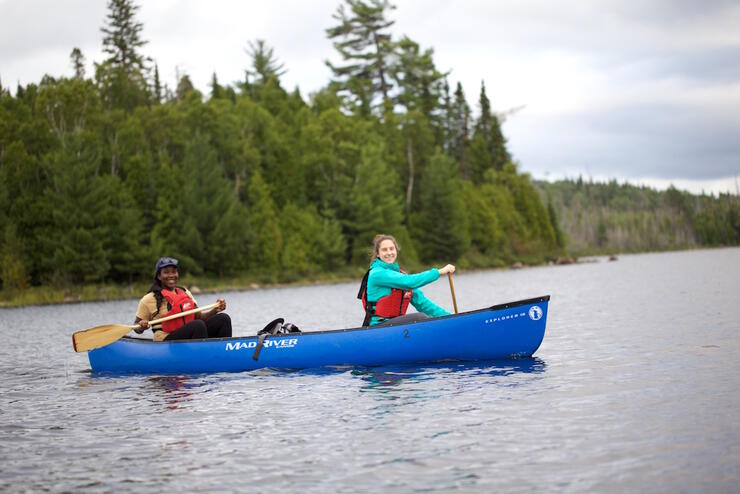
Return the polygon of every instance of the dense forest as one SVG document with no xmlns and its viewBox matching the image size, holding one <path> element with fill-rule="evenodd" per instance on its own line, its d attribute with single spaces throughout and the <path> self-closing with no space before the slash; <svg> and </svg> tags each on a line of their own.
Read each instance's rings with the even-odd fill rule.
<svg viewBox="0 0 740 494">
<path fill-rule="evenodd" d="M 706 195 L 693 195 L 671 187 L 664 191 L 627 184 L 586 182 L 580 179 L 549 183 L 536 180 L 535 184 L 560 229 L 555 232 L 561 243 L 567 244 L 569 251 L 576 255 L 582 255 L 682 249 L 704 246 L 740 245 L 740 199 L 737 195 L 721 194 L 717 197 Z"/>
<path fill-rule="evenodd" d="M 508 152 L 499 122 L 482 83 L 475 117 L 459 83 L 451 91 L 446 75 L 434 65 L 433 52 L 408 38 L 394 39 L 389 35 L 391 6 L 387 1 L 348 0 L 339 6 L 327 31 L 343 63 L 330 65 L 334 76 L 325 88 L 305 99 L 298 88 L 288 92 L 279 81 L 285 69 L 265 40 L 247 43 L 252 62 L 240 84 L 222 85 L 214 73 L 208 93 L 199 92 L 184 73 L 172 90 L 160 81 L 157 65 L 147 60 L 144 26 L 136 20 L 137 7 L 131 0 L 111 0 L 102 34 L 107 59 L 95 64 L 94 77 L 86 77 L 84 54 L 72 49 L 70 77 L 44 77 L 41 83 L 18 87 L 14 96 L 4 87 L 0 99 L 0 273 L 4 290 L 38 285 L 64 286 L 95 283 L 125 283 L 150 278 L 154 260 L 161 255 L 177 256 L 186 272 L 227 278 L 247 273 L 262 281 L 290 280 L 354 266 L 366 266 L 372 237 L 382 231 L 398 236 L 405 264 L 453 262 L 477 266 L 501 265 L 516 260 L 543 260 L 560 252 L 549 214 L 527 175 L 519 173 Z"/>
<path fill-rule="evenodd" d="M 158 256 L 175 256 L 189 276 L 269 282 L 316 278 L 331 273 L 355 273 L 367 265 L 372 237 L 379 232 L 395 234 L 401 245 L 403 263 L 409 268 L 452 261 L 463 267 L 488 267 L 553 260 L 564 254 L 567 240 L 577 252 L 591 246 L 639 249 L 655 245 L 631 244 L 633 218 L 610 203 L 593 209 L 592 184 L 565 184 L 537 189 L 527 174 L 520 173 L 506 146 L 498 113 L 494 112 L 483 82 L 472 108 L 459 82 L 451 87 L 448 74 L 434 65 L 434 51 L 404 36 L 398 39 L 390 35 L 392 6 L 387 0 L 343 0 L 325 31 L 336 50 L 337 63 L 326 62 L 334 75 L 324 88 L 307 96 L 281 85 L 284 66 L 264 39 L 246 42 L 251 61 L 240 83 L 222 84 L 215 73 L 205 93 L 194 87 L 186 73 L 171 85 L 160 80 L 157 63 L 146 56 L 145 28 L 136 18 L 138 7 L 132 0 L 110 0 L 101 31 L 105 59 L 94 63 L 94 74 L 87 76 L 84 53 L 72 47 L 69 75 L 47 75 L 37 84 L 19 85 L 14 93 L 0 84 L 0 281 L 5 296 L 35 287 L 65 287 L 145 283 Z M 673 245 L 737 243 L 737 208 L 673 192 L 666 208 L 678 208 L 690 218 L 685 230 L 671 231 Z M 644 215 L 647 219 L 656 203 L 647 201 Z M 728 236 L 725 220 L 733 225 L 734 237 Z M 718 217 L 709 208 L 723 209 Z"/>
</svg>

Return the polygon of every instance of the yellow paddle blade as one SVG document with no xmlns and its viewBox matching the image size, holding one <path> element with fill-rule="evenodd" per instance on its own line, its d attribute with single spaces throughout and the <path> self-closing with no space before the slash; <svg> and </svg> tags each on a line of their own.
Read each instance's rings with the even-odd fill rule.
<svg viewBox="0 0 740 494">
<path fill-rule="evenodd" d="M 108 324 L 73 333 L 73 344 L 75 352 L 80 352 L 87 351 L 104 346 L 116 341 L 138 326 L 130 326 L 118 324 Z"/>
</svg>

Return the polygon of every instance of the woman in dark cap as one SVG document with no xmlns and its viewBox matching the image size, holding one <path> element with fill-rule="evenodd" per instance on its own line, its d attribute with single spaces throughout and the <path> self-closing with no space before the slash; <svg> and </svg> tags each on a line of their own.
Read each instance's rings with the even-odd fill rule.
<svg viewBox="0 0 740 494">
<path fill-rule="evenodd" d="M 178 264 L 177 259 L 164 257 L 158 260 L 155 266 L 155 276 L 150 291 L 139 301 L 135 322 L 140 327 L 135 330 L 139 334 L 150 328 L 149 321 L 159 317 L 169 316 L 196 308 L 197 304 L 189 290 L 177 285 L 179 279 Z M 213 309 L 164 322 L 161 328 L 157 329 L 152 328 L 154 341 L 207 338 L 232 337 L 231 319 L 228 315 L 222 312 L 226 307 L 225 299 L 217 299 L 218 305 Z"/>
</svg>

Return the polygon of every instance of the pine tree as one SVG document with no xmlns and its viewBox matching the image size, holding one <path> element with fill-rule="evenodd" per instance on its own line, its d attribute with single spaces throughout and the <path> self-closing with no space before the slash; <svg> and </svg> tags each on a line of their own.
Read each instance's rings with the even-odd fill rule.
<svg viewBox="0 0 740 494">
<path fill-rule="evenodd" d="M 223 276 L 228 275 L 232 276 L 244 271 L 248 265 L 249 245 L 251 232 L 249 227 L 248 212 L 246 206 L 237 201 L 230 201 L 230 205 L 227 211 L 217 219 L 211 238 L 209 249 L 211 261 L 211 272 Z"/>
<path fill-rule="evenodd" d="M 184 101 L 187 97 L 189 93 L 195 90 L 194 86 L 190 78 L 186 73 L 180 77 L 175 93 L 176 101 Z"/>
<path fill-rule="evenodd" d="M 486 94 L 485 83 L 482 81 L 479 101 L 480 115 L 475 125 L 473 137 L 470 148 L 468 168 L 469 177 L 476 183 L 481 183 L 488 169 L 502 170 L 505 164 L 511 161 L 511 157 L 506 147 L 506 142 L 501 130 L 500 122 L 496 114 L 492 113 L 490 102 Z M 485 149 L 480 148 L 485 145 Z"/>
<path fill-rule="evenodd" d="M 462 86 L 458 81 L 454 96 L 454 100 L 450 109 L 451 138 L 450 147 L 451 154 L 459 164 L 462 176 L 469 179 L 469 171 L 467 166 L 468 140 L 469 142 L 471 112 L 470 108 L 466 100 Z"/>
<path fill-rule="evenodd" d="M 85 59 L 80 49 L 75 47 L 72 51 L 70 55 L 71 62 L 75 73 L 74 77 L 80 80 L 84 79 L 85 75 L 85 69 L 84 65 L 85 63 Z"/>
<path fill-rule="evenodd" d="M 156 223 L 151 232 L 151 249 L 154 257 L 169 256 L 178 258 L 183 271 L 199 274 L 203 271 L 200 261 L 204 246 L 204 242 L 197 228 L 195 219 L 189 215 L 183 204 L 183 196 L 182 192 L 185 186 L 185 178 L 182 170 L 165 162 L 160 166 L 157 178 L 157 192 Z"/>
<path fill-rule="evenodd" d="M 333 269 L 344 264 L 346 246 L 339 223 L 331 218 L 322 218 L 314 207 L 301 208 L 293 202 L 288 202 L 280 214 L 280 226 L 283 237 L 283 243 L 284 247 L 281 256 L 281 262 L 284 279 L 291 279 L 327 269 Z"/>
<path fill-rule="evenodd" d="M 434 139 L 428 121 L 422 112 L 414 110 L 406 114 L 401 120 L 401 130 L 402 134 L 406 167 L 400 175 L 405 182 L 406 197 L 405 202 L 407 215 L 411 213 L 416 190 L 415 186 L 417 177 L 421 176 L 428 160 L 434 149 Z"/>
<path fill-rule="evenodd" d="M 280 267 L 280 254 L 283 247 L 283 238 L 279 227 L 277 211 L 268 186 L 263 179 L 261 174 L 258 170 L 253 173 L 248 189 L 250 217 L 249 215 L 249 223 L 251 235 L 249 247 L 249 266 L 251 271 L 262 275 L 265 280 L 273 281 L 277 279 Z"/>
<path fill-rule="evenodd" d="M 454 262 L 466 252 L 470 244 L 470 240 L 462 195 L 463 191 L 458 173 L 457 164 L 447 156 L 439 154 L 432 157 L 423 177 L 420 189 L 421 208 L 412 218 L 411 226 L 414 237 L 419 240 L 418 247 L 422 260 L 427 261 Z"/>
<path fill-rule="evenodd" d="M 345 65 L 335 65 L 328 61 L 326 63 L 333 73 L 336 81 L 345 93 L 349 93 L 352 105 L 358 114 L 365 116 L 369 115 L 377 97 L 380 96 L 384 105 L 390 104 L 392 85 L 390 74 L 392 70 L 392 62 L 395 48 L 388 30 L 395 22 L 386 18 L 387 12 L 395 8 L 388 0 L 345 0 L 345 4 L 340 5 L 333 17 L 340 24 L 325 31 L 330 39 L 335 40 L 333 44 Z"/>
<path fill-rule="evenodd" d="M 258 39 L 253 42 L 249 42 L 249 48 L 245 50 L 252 60 L 252 70 L 247 70 L 246 74 L 253 77 L 256 83 L 261 84 L 266 83 L 268 79 L 273 78 L 279 80 L 281 76 L 285 74 L 286 70 L 283 64 L 276 59 L 273 48 L 268 46 L 263 39 Z"/>
<path fill-rule="evenodd" d="M 469 233 L 472 247 L 486 259 L 482 266 L 490 266 L 490 262 L 501 262 L 505 256 L 503 249 L 505 239 L 495 202 L 491 199 L 495 194 L 488 184 L 477 186 L 466 180 L 462 185 L 464 192 L 463 197 L 466 210 Z"/>
<path fill-rule="evenodd" d="M 212 75 L 211 83 L 210 88 L 211 86 L 211 99 L 220 99 L 224 97 L 225 93 L 224 89 L 219 83 L 215 71 Z"/>
<path fill-rule="evenodd" d="M 484 179 L 487 170 L 492 169 L 492 158 L 483 132 L 476 130 L 468 147 L 467 158 L 467 165 L 468 175 L 464 178 L 469 178 L 473 183 L 480 184 Z"/>
<path fill-rule="evenodd" d="M 398 44 L 398 63 L 392 66 L 390 71 L 399 91 L 398 95 L 394 98 L 396 103 L 405 107 L 407 112 L 416 110 L 423 114 L 428 121 L 437 125 L 440 117 L 439 112 L 442 102 L 445 78 L 446 74 L 440 73 L 436 68 L 433 61 L 433 49 L 428 49 L 421 52 L 419 44 L 404 36 Z"/>
<path fill-rule="evenodd" d="M 375 235 L 384 232 L 395 232 L 401 229 L 403 220 L 403 212 L 402 201 L 399 191 L 397 174 L 383 160 L 383 145 L 378 142 L 371 142 L 363 146 L 361 161 L 357 169 L 354 183 L 349 199 L 350 218 L 347 222 L 348 237 L 351 243 L 350 249 L 353 262 L 358 263 L 364 263 L 367 259 L 367 253 Z"/>
<path fill-rule="evenodd" d="M 481 83 L 481 91 L 479 103 L 481 110 L 481 114 L 476 127 L 476 132 L 480 132 L 486 142 L 488 152 L 491 157 L 493 169 L 500 170 L 512 159 L 506 147 L 506 142 L 501 129 L 499 119 L 491 110 L 490 102 L 486 94 L 483 80 Z"/>
<path fill-rule="evenodd" d="M 233 204 L 237 202 L 232 192 L 232 188 L 224 176 L 223 170 L 218 160 L 216 152 L 203 134 L 197 133 L 186 147 L 182 168 L 185 179 L 179 202 L 188 216 L 193 220 L 199 236 L 204 242 L 199 250 L 186 250 L 191 257 L 196 260 L 205 272 L 219 272 L 219 262 L 223 260 L 225 254 L 220 252 L 217 260 L 213 253 L 213 248 L 224 240 L 214 233 L 220 222 L 230 211 L 234 214 L 240 212 L 232 209 Z"/>
<path fill-rule="evenodd" d="M 140 53 L 140 49 L 148 43 L 140 37 L 144 26 L 134 18 L 139 8 L 132 0 L 109 0 L 106 24 L 100 31 L 104 34 L 103 41 L 103 52 L 110 56 L 102 63 L 96 65 L 96 78 L 101 88 L 105 100 L 111 108 L 120 108 L 130 112 L 137 106 L 147 103 L 149 97 L 147 79 L 148 69 L 146 65 L 147 59 Z"/>
<path fill-rule="evenodd" d="M 548 216 L 555 238 L 555 245 L 559 248 L 565 248 L 565 238 L 559 223 L 555 209 L 553 205 L 551 196 L 548 191 L 547 196 L 547 206 Z"/>
<path fill-rule="evenodd" d="M 38 259 L 43 279 L 59 286 L 103 281 L 110 269 L 111 253 L 106 244 L 109 227 L 108 219 L 113 212 L 113 198 L 117 193 L 107 176 L 95 175 L 99 150 L 95 142 L 85 135 L 76 132 L 69 138 L 66 146 L 43 156 L 42 168 L 52 179 L 45 189 L 36 206 L 49 212 L 44 218 L 37 218 L 34 233 L 40 237 Z"/>
<path fill-rule="evenodd" d="M 159 74 L 158 65 L 155 64 L 154 68 L 153 91 L 153 95 L 155 104 L 158 104 L 162 102 L 163 94 L 160 78 Z"/>
<path fill-rule="evenodd" d="M 146 73 L 147 69 L 144 56 L 138 51 L 149 42 L 144 40 L 140 37 L 144 26 L 134 18 L 139 8 L 132 0 L 109 0 L 108 4 L 107 25 L 100 29 L 104 35 L 103 42 L 103 51 L 110 56 L 104 61 L 116 68 L 121 68 L 127 76 L 131 77 L 138 73 Z"/>
</svg>

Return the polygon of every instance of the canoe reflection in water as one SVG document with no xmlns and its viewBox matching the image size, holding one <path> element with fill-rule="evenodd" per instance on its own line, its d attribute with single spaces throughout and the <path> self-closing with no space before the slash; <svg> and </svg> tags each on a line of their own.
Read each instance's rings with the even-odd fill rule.
<svg viewBox="0 0 740 494">
<path fill-rule="evenodd" d="M 515 377 L 520 374 L 524 377 L 530 374 L 540 374 L 546 371 L 547 365 L 542 359 L 535 357 L 525 357 L 521 358 L 496 360 L 480 362 L 443 362 L 418 366 L 404 366 L 384 367 L 380 369 L 354 369 L 351 373 L 367 383 L 360 391 L 391 392 L 394 387 L 398 388 L 410 383 L 420 383 L 424 381 L 438 379 L 453 374 L 455 379 L 466 379 L 472 376 L 485 376 L 506 378 Z M 524 381 L 517 379 L 513 380 L 507 379 L 500 382 L 508 385 L 521 385 Z"/>
</svg>

